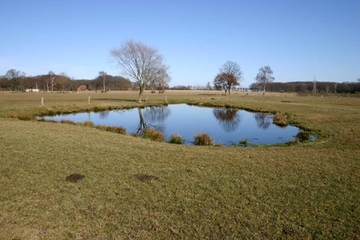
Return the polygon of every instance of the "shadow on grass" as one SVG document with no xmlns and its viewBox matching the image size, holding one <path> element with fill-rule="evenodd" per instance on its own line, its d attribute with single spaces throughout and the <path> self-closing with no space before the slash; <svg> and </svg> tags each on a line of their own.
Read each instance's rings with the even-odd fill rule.
<svg viewBox="0 0 360 240">
<path fill-rule="evenodd" d="M 156 176 L 144 174 L 137 174 L 133 176 L 138 180 L 142 182 L 148 182 L 153 180 L 157 180 L 158 178 Z"/>
<path fill-rule="evenodd" d="M 93 101 L 106 101 L 121 102 L 139 102 L 135 99 L 131 99 L 115 98 L 94 98 Z"/>
</svg>

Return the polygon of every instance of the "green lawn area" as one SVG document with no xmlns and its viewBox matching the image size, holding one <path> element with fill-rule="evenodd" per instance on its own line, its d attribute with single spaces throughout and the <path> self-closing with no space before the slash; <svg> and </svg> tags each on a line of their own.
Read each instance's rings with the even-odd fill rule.
<svg viewBox="0 0 360 240">
<path fill-rule="evenodd" d="M 207 91 L 200 92 L 192 91 L 176 92 L 168 91 L 163 94 L 144 93 L 143 99 L 149 98 L 147 102 L 137 103 L 137 92 L 77 93 L 0 93 L 0 239 L 314 239 L 360 239 L 360 98 L 329 96 L 297 96 L 290 94 L 257 94 L 233 93 L 229 96 Z M 316 142 L 297 143 L 287 146 L 262 146 L 251 148 L 216 146 L 187 146 L 152 141 L 131 136 L 112 133 L 85 126 L 35 121 L 34 116 L 51 113 L 71 112 L 98 109 L 112 109 L 161 104 L 165 102 L 228 106 L 259 111 L 286 113 L 293 124 L 312 130 L 319 137 Z M 85 177 L 75 183 L 65 180 L 71 174 L 80 174 Z M 40 105 L 44 97 L 44 106 Z"/>
</svg>

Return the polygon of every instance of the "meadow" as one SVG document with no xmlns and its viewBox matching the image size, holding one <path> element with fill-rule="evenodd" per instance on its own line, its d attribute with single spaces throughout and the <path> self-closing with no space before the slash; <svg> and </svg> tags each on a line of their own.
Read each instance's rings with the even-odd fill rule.
<svg viewBox="0 0 360 240">
<path fill-rule="evenodd" d="M 137 92 L 79 93 L 0 93 L 0 239 L 360 239 L 360 98 L 333 95 L 299 96 L 294 94 L 276 93 L 259 94 L 234 92 L 229 96 L 223 96 L 220 92 L 202 91 L 167 91 L 163 94 L 144 93 L 143 103 L 136 103 Z M 291 123 L 311 131 L 317 135 L 318 141 L 270 146 L 260 146 L 248 148 L 235 146 L 188 146 L 148 140 L 126 135 L 108 132 L 87 126 L 36 121 L 35 116 L 58 113 L 125 108 L 170 103 L 185 103 L 203 105 L 234 107 L 250 110 L 286 114 Z"/>
</svg>

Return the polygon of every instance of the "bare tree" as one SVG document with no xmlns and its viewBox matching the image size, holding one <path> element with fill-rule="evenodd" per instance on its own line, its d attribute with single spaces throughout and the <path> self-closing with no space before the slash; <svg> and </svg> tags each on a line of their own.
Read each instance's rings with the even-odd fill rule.
<svg viewBox="0 0 360 240">
<path fill-rule="evenodd" d="M 7 73 L 3 76 L 10 81 L 11 89 L 13 91 L 18 91 L 19 86 L 19 82 L 21 78 L 25 77 L 25 73 L 15 69 L 11 69 L 7 71 Z"/>
<path fill-rule="evenodd" d="M 240 121 L 241 123 L 241 118 L 238 112 L 238 109 L 229 109 L 215 108 L 213 111 L 213 113 L 217 120 L 218 120 L 222 127 L 226 132 L 230 132 L 234 131 L 238 128 Z"/>
<path fill-rule="evenodd" d="M 49 92 L 49 82 L 51 85 L 51 92 L 53 92 L 55 82 L 56 76 L 54 72 L 53 71 L 49 71 L 48 75 L 49 77 L 49 81 L 47 81 L 47 92 Z"/>
<path fill-rule="evenodd" d="M 71 80 L 69 76 L 64 72 L 61 72 L 58 76 L 57 74 L 57 79 L 55 85 L 57 89 L 57 91 L 60 91 L 65 92 L 63 91 L 68 90 L 69 84 Z"/>
<path fill-rule="evenodd" d="M 104 94 L 106 92 L 106 88 L 105 86 L 107 73 L 103 71 L 101 71 L 100 70 L 99 75 L 101 79 L 101 82 L 103 86 L 103 90 Z"/>
<path fill-rule="evenodd" d="M 272 122 L 272 118 L 269 114 L 263 113 L 256 113 L 254 116 L 256 121 L 259 128 L 264 129 L 268 129 Z"/>
<path fill-rule="evenodd" d="M 226 95 L 228 87 L 227 83 L 228 75 L 224 73 L 221 73 L 217 74 L 217 75 L 214 80 L 214 88 L 218 90 L 223 90 L 225 91 L 225 95 Z M 229 77 L 231 77 L 230 75 Z"/>
<path fill-rule="evenodd" d="M 146 87 L 150 84 L 155 81 L 159 81 L 159 70 L 163 68 L 163 56 L 159 54 L 157 50 L 146 45 L 140 42 L 136 42 L 132 40 L 128 40 L 118 48 L 113 48 L 110 52 L 111 56 L 113 56 L 117 62 L 119 66 L 123 69 L 124 74 L 134 80 L 139 87 L 139 92 L 138 101 L 141 102 L 141 96 Z M 167 68 L 163 70 L 167 73 Z"/>
<path fill-rule="evenodd" d="M 156 74 L 157 74 L 157 76 L 155 82 L 156 88 L 160 91 L 158 92 L 163 92 L 166 90 L 164 89 L 168 87 L 168 84 L 171 80 L 171 78 L 169 74 L 168 73 L 169 67 L 165 65 L 162 65 L 158 70 Z"/>
<path fill-rule="evenodd" d="M 206 88 L 204 89 L 211 90 L 211 86 L 210 82 L 208 82 L 205 87 Z"/>
<path fill-rule="evenodd" d="M 255 78 L 256 82 L 261 85 L 262 85 L 263 89 L 264 93 L 266 89 L 266 84 L 273 82 L 274 79 L 276 79 L 272 76 L 273 72 L 270 67 L 271 66 L 264 66 L 259 69 L 259 72 Z"/>
<path fill-rule="evenodd" d="M 220 73 L 215 77 L 214 81 L 214 85 L 216 89 L 221 89 L 228 93 L 230 96 L 230 91 L 233 86 L 237 86 L 240 85 L 240 81 L 242 80 L 242 72 L 238 64 L 234 62 L 230 61 L 227 61 L 220 69 Z"/>
</svg>

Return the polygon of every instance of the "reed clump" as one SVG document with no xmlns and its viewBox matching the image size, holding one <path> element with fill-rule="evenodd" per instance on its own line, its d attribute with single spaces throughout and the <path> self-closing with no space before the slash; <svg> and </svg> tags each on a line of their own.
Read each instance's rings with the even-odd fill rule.
<svg viewBox="0 0 360 240">
<path fill-rule="evenodd" d="M 169 141 L 167 142 L 174 144 L 183 144 L 185 140 L 180 136 L 176 134 L 172 134 L 170 137 Z"/>
<path fill-rule="evenodd" d="M 100 130 L 109 132 L 116 133 L 120 134 L 125 135 L 127 134 L 126 129 L 123 127 L 111 126 L 99 125 L 95 127 L 95 128 Z"/>
<path fill-rule="evenodd" d="M 209 134 L 205 133 L 200 133 L 196 135 L 195 134 L 194 141 L 194 145 L 213 145 L 213 140 Z"/>
<path fill-rule="evenodd" d="M 288 125 L 288 120 L 286 115 L 282 113 L 276 113 L 273 118 L 273 123 L 281 127 L 284 127 Z"/>
<path fill-rule="evenodd" d="M 93 127 L 91 128 L 95 127 L 94 123 L 90 121 L 87 121 L 79 124 L 82 126 L 87 127 Z"/>
<path fill-rule="evenodd" d="M 160 132 L 154 129 L 146 129 L 143 134 L 143 138 L 145 139 L 149 139 L 157 142 L 164 142 L 165 140 L 164 135 Z"/>
</svg>

